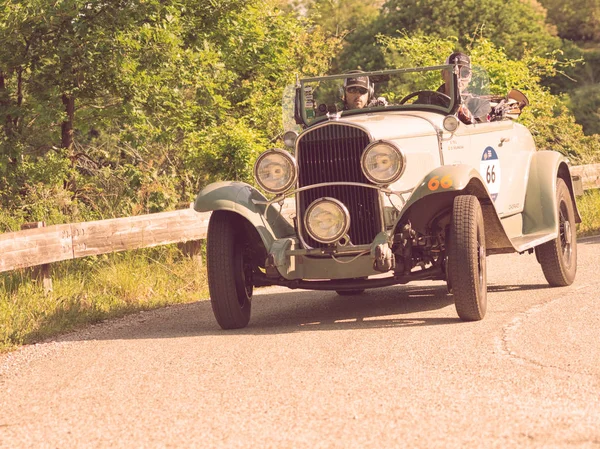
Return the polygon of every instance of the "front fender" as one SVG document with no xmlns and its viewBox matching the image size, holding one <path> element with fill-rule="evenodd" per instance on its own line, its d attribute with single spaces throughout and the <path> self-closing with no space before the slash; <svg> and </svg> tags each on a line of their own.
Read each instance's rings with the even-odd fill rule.
<svg viewBox="0 0 600 449">
<path fill-rule="evenodd" d="M 271 248 L 272 243 L 278 239 L 294 235 L 294 228 L 284 219 L 275 206 L 267 206 L 263 204 L 255 204 L 255 201 L 267 201 L 265 197 L 256 189 L 246 183 L 238 182 L 217 182 L 206 187 L 198 194 L 194 204 L 194 209 L 199 212 L 205 212 L 219 210 L 227 210 L 241 215 L 255 227 L 267 249 Z"/>
<path fill-rule="evenodd" d="M 427 174 L 414 190 L 405 207 L 407 207 L 427 196 L 441 194 L 439 193 L 457 192 L 465 190 L 472 180 L 477 180 L 479 185 L 483 188 L 483 193 L 488 196 L 481 177 L 478 171 L 469 166 L 464 164 L 452 165 L 438 167 Z"/>
<path fill-rule="evenodd" d="M 428 173 L 414 190 L 396 221 L 396 225 L 410 222 L 413 229 L 425 234 L 435 219 L 448 220 L 452 209 L 454 198 L 459 195 L 474 195 L 479 199 L 484 217 L 484 222 L 486 237 L 486 245 L 488 249 L 514 248 L 506 234 L 484 182 L 478 171 L 466 164 L 440 166 Z"/>
<path fill-rule="evenodd" d="M 572 181 L 567 159 L 559 153 L 554 151 L 538 151 L 533 155 L 530 166 L 529 175 L 523 213 L 523 234 L 531 234 L 543 232 L 558 233 L 558 223 L 556 219 L 558 215 L 556 200 L 556 185 L 558 177 L 564 179 L 569 189 L 575 212 L 575 219 L 578 224 L 582 221 L 576 204 Z"/>
</svg>

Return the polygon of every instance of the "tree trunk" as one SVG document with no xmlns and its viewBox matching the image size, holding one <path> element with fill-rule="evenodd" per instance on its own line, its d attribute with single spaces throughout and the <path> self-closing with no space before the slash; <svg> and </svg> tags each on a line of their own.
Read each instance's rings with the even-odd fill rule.
<svg viewBox="0 0 600 449">
<path fill-rule="evenodd" d="M 61 143 L 62 147 L 67 149 L 71 149 L 73 145 L 73 133 L 74 114 L 75 108 L 75 100 L 74 96 L 63 94 L 62 97 L 62 101 L 65 107 L 66 116 L 66 120 L 62 124 L 62 139 Z"/>
<path fill-rule="evenodd" d="M 22 77 L 23 68 L 19 67 L 16 72 L 17 72 L 17 106 L 20 111 L 23 101 L 23 75 Z M 13 120 L 13 130 L 18 133 L 20 132 L 20 121 L 20 113 L 17 113 L 16 117 Z"/>
<path fill-rule="evenodd" d="M 20 66 L 17 70 L 17 107 L 21 107 L 23 100 L 23 79 L 22 74 L 23 70 Z"/>
<path fill-rule="evenodd" d="M 10 135 L 11 125 L 11 118 L 9 114 L 4 115 L 5 110 L 9 105 L 8 96 L 6 91 L 5 76 L 4 72 L 0 72 L 0 108 L 2 108 L 2 116 L 3 114 L 5 119 L 4 128 L 5 134 L 7 137 Z"/>
</svg>

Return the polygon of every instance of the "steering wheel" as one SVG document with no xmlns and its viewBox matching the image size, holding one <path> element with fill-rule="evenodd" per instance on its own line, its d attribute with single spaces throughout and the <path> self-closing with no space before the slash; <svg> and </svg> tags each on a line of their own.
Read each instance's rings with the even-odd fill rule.
<svg viewBox="0 0 600 449">
<path fill-rule="evenodd" d="M 418 96 L 419 98 L 416 102 L 423 104 L 439 104 L 437 103 L 431 103 L 432 98 L 437 96 L 442 102 L 441 106 L 445 107 L 449 106 L 451 102 L 451 98 L 447 95 L 441 92 L 434 91 L 430 90 L 421 90 L 409 94 L 400 100 L 399 104 L 405 104 L 409 100 L 413 98 Z"/>
</svg>

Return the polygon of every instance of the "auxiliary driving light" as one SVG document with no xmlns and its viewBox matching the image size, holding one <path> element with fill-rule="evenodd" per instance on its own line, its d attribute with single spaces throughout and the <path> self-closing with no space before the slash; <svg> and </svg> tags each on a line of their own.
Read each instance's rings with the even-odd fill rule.
<svg viewBox="0 0 600 449">
<path fill-rule="evenodd" d="M 323 197 L 310 204 L 306 211 L 304 221 L 305 227 L 309 235 L 318 242 L 327 244 L 336 242 L 346 235 L 350 226 L 350 215 L 345 205 L 335 198 Z"/>
<path fill-rule="evenodd" d="M 405 167 L 405 157 L 401 150 L 392 142 L 380 140 L 372 143 L 366 148 L 361 157 L 361 167 L 364 174 L 372 183 L 383 185 L 388 185 L 398 180 L 403 174 Z"/>
<path fill-rule="evenodd" d="M 459 125 L 459 120 L 454 116 L 446 116 L 443 120 L 443 128 L 447 131 L 451 133 L 455 132 Z"/>
<path fill-rule="evenodd" d="M 297 176 L 297 165 L 295 159 L 286 151 L 279 149 L 271 149 L 261 154 L 254 165 L 254 176 L 258 184 L 266 191 L 272 193 L 282 193 L 288 190 L 295 184 Z"/>
<path fill-rule="evenodd" d="M 283 136 L 283 140 L 286 146 L 292 149 L 296 148 L 295 147 L 295 144 L 298 137 L 298 133 L 294 131 L 286 131 Z"/>
</svg>

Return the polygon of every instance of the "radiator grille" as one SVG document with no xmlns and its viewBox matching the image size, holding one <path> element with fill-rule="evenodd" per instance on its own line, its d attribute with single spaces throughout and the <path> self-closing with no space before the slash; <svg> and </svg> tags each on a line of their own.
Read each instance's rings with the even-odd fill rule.
<svg viewBox="0 0 600 449">
<path fill-rule="evenodd" d="M 366 184 L 372 184 L 363 174 L 360 165 L 361 154 L 370 142 L 369 136 L 359 128 L 341 124 L 329 124 L 308 132 L 300 137 L 297 154 L 299 173 L 298 183 L 300 187 L 329 182 L 356 182 Z M 326 196 L 338 199 L 349 209 L 351 223 L 348 234 L 353 244 L 370 244 L 382 227 L 378 191 L 367 187 L 351 186 L 325 186 L 297 193 L 297 201 L 299 208 L 299 224 L 302 228 L 302 234 L 307 244 L 316 248 L 327 246 L 312 239 L 304 230 L 303 217 L 308 206 L 317 199 Z"/>
</svg>

